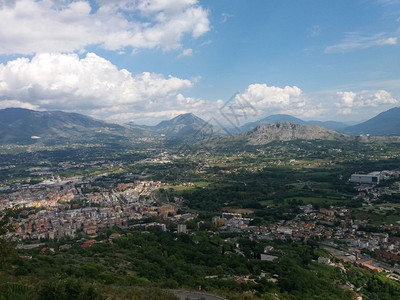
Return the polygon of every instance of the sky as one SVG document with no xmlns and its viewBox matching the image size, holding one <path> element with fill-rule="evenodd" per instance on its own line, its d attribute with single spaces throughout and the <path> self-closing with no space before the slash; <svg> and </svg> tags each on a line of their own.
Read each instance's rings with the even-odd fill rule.
<svg viewBox="0 0 400 300">
<path fill-rule="evenodd" d="M 122 123 L 132 121 L 138 124 L 154 124 L 179 114 L 191 112 L 204 119 L 237 126 L 272 114 L 285 113 L 307 120 L 333 120 L 351 123 L 365 120 L 400 104 L 400 0 L 203 0 L 0 0 L 0 108 L 19 107 L 37 110 L 60 110 L 80 113 L 111 122 Z"/>
</svg>

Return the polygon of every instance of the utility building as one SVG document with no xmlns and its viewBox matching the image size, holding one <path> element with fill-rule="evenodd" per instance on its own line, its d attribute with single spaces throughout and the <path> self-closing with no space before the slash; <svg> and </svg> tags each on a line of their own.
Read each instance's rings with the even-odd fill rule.
<svg viewBox="0 0 400 300">
<path fill-rule="evenodd" d="M 357 183 L 376 184 L 379 184 L 380 180 L 380 172 L 371 172 L 373 173 L 365 174 L 352 174 L 350 180 L 350 182 Z"/>
</svg>

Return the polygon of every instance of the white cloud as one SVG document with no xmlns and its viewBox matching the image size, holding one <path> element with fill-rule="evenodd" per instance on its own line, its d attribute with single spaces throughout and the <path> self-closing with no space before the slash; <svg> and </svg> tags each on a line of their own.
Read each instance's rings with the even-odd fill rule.
<svg viewBox="0 0 400 300">
<path fill-rule="evenodd" d="M 15 107 L 42 110 L 52 109 L 78 112 L 114 122 L 125 122 L 133 120 L 138 123 L 154 124 L 163 119 L 171 118 L 179 114 L 192 112 L 208 121 L 212 116 L 221 123 L 240 125 L 272 114 L 285 113 L 306 119 L 337 119 L 346 119 L 350 113 L 353 118 L 371 117 L 375 114 L 399 104 L 399 100 L 384 90 L 365 90 L 357 92 L 350 91 L 332 92 L 316 95 L 307 95 L 297 86 L 276 87 L 265 84 L 251 84 L 241 93 L 236 95 L 229 101 L 204 99 L 185 95 L 185 91 L 191 88 L 198 79 L 185 79 L 148 72 L 133 74 L 124 69 L 119 69 L 109 61 L 90 52 L 81 58 L 77 54 L 41 53 L 29 58 L 18 58 L 0 66 L 0 108 Z"/>
<path fill-rule="evenodd" d="M 208 11 L 197 4 L 197 0 L 111 1 L 98 1 L 99 8 L 95 11 L 87 0 L 78 1 L 24 0 L 17 0 L 10 4 L 0 5 L 0 54 L 30 54 L 40 52 L 67 52 L 78 51 L 89 45 L 98 45 L 109 50 L 122 50 L 127 47 L 135 49 L 140 48 L 161 48 L 165 50 L 181 48 L 181 40 L 184 35 L 189 34 L 195 39 L 210 30 Z"/>
<path fill-rule="evenodd" d="M 340 95 L 342 99 L 342 105 L 348 107 L 352 107 L 354 102 L 354 100 L 356 96 L 356 94 L 352 92 L 338 92 L 338 95 Z"/>
<path fill-rule="evenodd" d="M 124 112 L 122 111 L 118 113 L 111 115 L 107 118 L 108 121 L 113 122 L 119 123 L 122 121 L 127 122 L 132 120 L 137 124 L 145 124 L 154 125 L 158 123 L 159 121 L 163 120 L 170 119 L 177 116 L 177 115 L 189 112 L 185 110 L 162 110 L 164 111 L 144 112 L 137 113 L 133 112 Z"/>
<path fill-rule="evenodd" d="M 264 84 L 250 84 L 243 93 L 238 93 L 225 103 L 221 103 L 218 111 L 223 118 L 221 123 L 228 122 L 232 125 L 237 126 L 241 126 L 248 122 L 253 121 L 272 114 L 283 113 L 289 110 L 297 110 L 302 108 L 306 105 L 305 97 L 303 97 L 301 89 L 295 86 L 287 86 L 283 88 L 271 86 Z"/>
<path fill-rule="evenodd" d="M 184 49 L 180 55 L 181 56 L 192 56 L 193 54 L 193 50 L 190 48 L 186 49 Z"/>
<path fill-rule="evenodd" d="M 234 15 L 232 14 L 226 13 L 222 13 L 221 16 L 222 20 L 221 18 L 221 23 L 224 23 L 228 21 L 228 19 L 232 18 Z"/>
<path fill-rule="evenodd" d="M 264 84 L 253 84 L 248 86 L 248 87 L 244 93 L 239 95 L 248 101 L 252 105 L 256 108 L 262 110 L 262 111 L 286 108 L 295 106 L 298 107 L 304 105 L 304 100 L 301 96 L 302 92 L 301 89 L 295 86 L 287 86 L 283 88 L 271 86 Z"/>
<path fill-rule="evenodd" d="M 22 108 L 36 110 L 34 109 L 38 109 L 38 106 L 30 104 L 30 103 L 23 102 L 16 100 L 4 100 L 0 101 L 0 109 L 2 109 L 12 107 Z"/>
<path fill-rule="evenodd" d="M 356 32 L 349 32 L 345 34 L 345 38 L 340 42 L 334 45 L 329 46 L 325 48 L 325 53 L 345 53 L 354 51 L 378 46 L 397 45 L 397 37 L 385 37 L 382 33 L 369 36 L 363 36 Z"/>
<path fill-rule="evenodd" d="M 398 40 L 397 37 L 389 37 L 391 38 L 387 38 L 379 40 L 377 42 L 378 45 L 397 45 L 398 42 L 396 41 Z"/>
<path fill-rule="evenodd" d="M 92 53 L 88 53 L 85 58 L 80 59 L 77 54 L 37 54 L 30 61 L 27 57 L 9 61 L 6 65 L 0 64 L 0 100 L 18 99 L 20 101 L 42 109 L 55 109 L 85 111 L 96 109 L 105 116 L 112 114 L 116 108 L 126 111 L 125 109 L 139 109 L 143 110 L 152 105 L 160 105 L 166 99 L 175 96 L 184 89 L 191 88 L 193 83 L 189 80 L 177 78 L 172 76 L 165 77 L 159 74 L 144 72 L 134 76 L 124 68 L 120 70 L 109 61 Z"/>
<path fill-rule="evenodd" d="M 335 103 L 335 106 L 339 108 L 339 113 L 347 115 L 350 114 L 356 114 L 361 112 L 366 109 L 382 107 L 386 107 L 396 105 L 399 103 L 399 100 L 395 99 L 390 93 L 384 90 L 373 91 L 365 90 L 357 93 L 353 92 L 340 92 L 336 93 L 340 96 L 340 101 Z"/>
<path fill-rule="evenodd" d="M 169 13 L 179 11 L 189 6 L 195 5 L 197 2 L 197 0 L 172 0 L 174 1 L 168 0 L 142 0 L 144 1 L 140 1 L 138 7 L 140 11 L 155 13 L 153 12 L 165 11 Z M 129 1 L 123 1 L 126 2 L 131 2 Z"/>
<path fill-rule="evenodd" d="M 141 107 L 140 111 L 136 109 L 126 109 L 131 106 L 122 106 L 124 107 L 117 106 L 110 110 L 108 108 L 92 110 L 91 115 L 100 116 L 106 113 L 106 119 L 110 121 L 117 122 L 134 120 L 135 123 L 142 124 L 155 124 L 162 120 L 170 119 L 180 114 L 189 113 L 193 113 L 207 121 L 212 117 L 221 117 L 218 113 L 218 107 L 222 105 L 224 101 L 220 100 L 214 101 L 191 97 L 187 97 L 180 93 L 173 97 L 167 98 L 162 101 L 155 103 L 149 103 L 148 105 Z"/>
<path fill-rule="evenodd" d="M 333 91 L 315 94 L 306 94 L 299 88 L 295 86 L 287 86 L 283 88 L 271 86 L 264 84 L 252 84 L 242 93 L 238 94 L 229 102 L 223 105 L 221 110 L 225 119 L 235 126 L 241 126 L 247 122 L 254 121 L 273 114 L 289 114 L 307 120 L 325 120 L 348 121 L 351 114 L 350 120 L 364 120 L 372 117 L 377 114 L 394 106 L 399 105 L 400 101 L 385 90 L 364 90 L 355 92 L 351 91 Z"/>
<path fill-rule="evenodd" d="M 10 61 L 6 65 L 0 64 L 0 108 L 13 107 L 20 107 L 39 110 L 57 110 L 72 111 L 90 115 L 94 117 L 118 123 L 132 121 L 145 124 L 154 124 L 164 119 L 172 118 L 179 114 L 192 112 L 207 120 L 218 112 L 218 107 L 222 106 L 222 100 L 215 101 L 185 96 L 181 93 L 191 88 L 198 78 L 192 80 L 146 72 L 134 75 L 124 69 L 120 70 L 109 61 L 92 53 L 88 53 L 81 59 L 77 54 L 43 53 L 35 55 L 32 59 L 20 58 Z"/>
</svg>

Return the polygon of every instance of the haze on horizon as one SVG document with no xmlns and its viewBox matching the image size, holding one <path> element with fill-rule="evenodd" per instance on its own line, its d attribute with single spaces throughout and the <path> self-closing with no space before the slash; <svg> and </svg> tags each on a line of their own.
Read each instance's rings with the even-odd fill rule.
<svg viewBox="0 0 400 300">
<path fill-rule="evenodd" d="M 247 122 L 273 114 L 288 114 L 307 120 L 333 120 L 347 122 L 365 120 L 400 103 L 400 62 L 398 58 L 400 27 L 400 1 L 392 0 L 285 1 L 195 0 L 161 0 L 117 1 L 95 0 L 88 1 L 24 0 L 0 0 L 0 108 L 20 107 L 38 110 L 59 110 L 82 113 L 112 122 L 135 122 L 141 124 L 154 124 L 179 114 L 191 112 L 207 120 L 211 117 L 219 119 L 229 103 L 246 111 Z"/>
</svg>

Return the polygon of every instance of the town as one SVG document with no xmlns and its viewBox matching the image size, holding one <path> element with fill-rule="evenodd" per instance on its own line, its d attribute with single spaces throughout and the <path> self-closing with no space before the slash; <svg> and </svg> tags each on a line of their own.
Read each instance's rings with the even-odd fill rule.
<svg viewBox="0 0 400 300">
<path fill-rule="evenodd" d="M 15 242 L 22 259 L 33 259 L 34 255 L 63 256 L 80 250 L 89 251 L 115 245 L 137 233 L 157 237 L 166 233 L 173 240 L 190 241 L 194 251 L 202 251 L 205 242 L 224 255 L 234 256 L 236 260 L 249 260 L 256 264 L 280 264 L 287 259 L 292 245 L 317 245 L 318 249 L 311 263 L 341 270 L 342 274 L 354 272 L 354 268 L 361 268 L 372 275 L 378 273 L 395 282 L 400 281 L 400 205 L 400 171 L 392 161 L 398 159 L 395 146 L 379 153 L 375 148 L 369 148 L 358 157 L 350 145 L 342 145 L 340 151 L 328 144 L 302 141 L 268 146 L 262 152 L 258 149 L 229 153 L 209 153 L 210 149 L 191 152 L 151 148 L 147 150 L 114 152 L 112 160 L 105 159 L 103 150 L 88 148 L 88 155 L 76 162 L 52 156 L 51 152 L 30 162 L 18 153 L 11 162 L 2 164 L 2 179 L 0 195 L 0 210 L 13 209 L 12 230 L 8 234 Z M 209 283 L 215 280 L 232 280 L 237 284 L 258 285 L 265 280 L 278 285 L 283 279 L 281 272 L 268 272 L 270 267 L 263 266 L 262 273 L 236 272 L 229 269 L 208 270 L 202 278 Z M 351 291 L 360 299 L 362 286 L 344 276 L 338 288 L 343 291 Z M 363 168 L 359 162 L 373 157 L 380 159 Z"/>
</svg>

